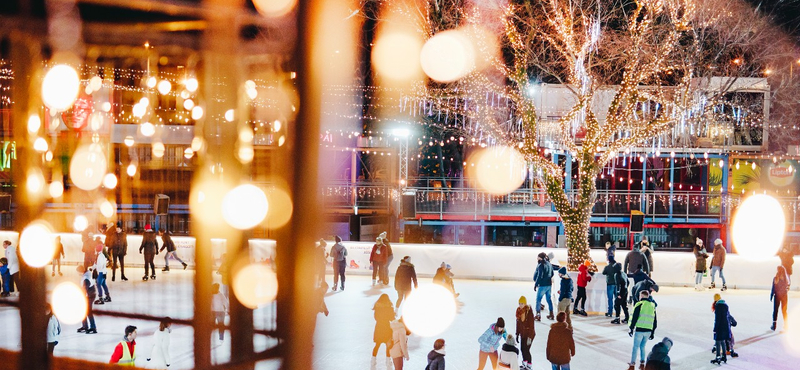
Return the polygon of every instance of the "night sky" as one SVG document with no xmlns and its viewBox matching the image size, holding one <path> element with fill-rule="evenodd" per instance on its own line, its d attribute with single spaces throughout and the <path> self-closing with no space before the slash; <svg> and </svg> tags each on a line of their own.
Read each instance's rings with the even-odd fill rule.
<svg viewBox="0 0 800 370">
<path fill-rule="evenodd" d="M 800 0 L 745 0 L 754 5 L 760 13 L 764 14 L 771 15 L 782 28 L 796 37 L 796 41 L 800 41 Z"/>
</svg>

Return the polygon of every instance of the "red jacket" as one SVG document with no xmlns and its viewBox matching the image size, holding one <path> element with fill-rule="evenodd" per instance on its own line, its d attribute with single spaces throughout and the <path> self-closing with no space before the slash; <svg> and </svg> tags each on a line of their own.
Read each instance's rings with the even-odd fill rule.
<svg viewBox="0 0 800 370">
<path fill-rule="evenodd" d="M 579 287 L 583 287 L 585 288 L 592 278 L 588 273 L 588 268 L 584 265 L 580 265 L 579 268 L 579 273 L 577 277 L 577 286 Z"/>
<path fill-rule="evenodd" d="M 112 364 L 117 364 L 122 357 L 123 355 L 123 350 L 121 344 L 122 343 L 118 343 L 114 350 L 109 363 Z M 131 342 L 126 342 L 129 348 L 128 348 L 132 356 L 134 356 L 135 352 L 135 347 L 136 343 L 135 340 Z"/>
</svg>

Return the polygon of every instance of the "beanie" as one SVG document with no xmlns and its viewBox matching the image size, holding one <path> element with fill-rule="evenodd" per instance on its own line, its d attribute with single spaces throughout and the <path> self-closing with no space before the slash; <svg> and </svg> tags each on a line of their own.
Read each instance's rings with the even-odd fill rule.
<svg viewBox="0 0 800 370">
<path fill-rule="evenodd" d="M 525 296 L 521 296 L 519 299 L 519 303 L 523 304 L 524 305 L 528 304 L 527 303 L 527 300 Z"/>
<path fill-rule="evenodd" d="M 151 230 L 151 226 L 150 224 L 146 224 L 145 226 L 145 230 Z"/>
<path fill-rule="evenodd" d="M 588 260 L 585 260 L 583 265 L 587 267 L 589 267 L 593 264 Z"/>
<path fill-rule="evenodd" d="M 714 295 L 714 302 L 716 302 L 720 300 L 721 300 L 721 295 L 718 293 Z"/>
<path fill-rule="evenodd" d="M 723 243 L 723 241 L 722 240 L 718 238 L 718 239 L 715 240 L 714 244 L 717 245 L 722 245 Z"/>
<path fill-rule="evenodd" d="M 558 271 L 559 274 L 562 275 L 567 275 L 567 271 L 566 267 L 561 267 Z"/>
<path fill-rule="evenodd" d="M 553 261 L 555 259 L 554 257 L 554 253 L 552 252 L 550 252 L 547 256 L 549 261 Z"/>
<path fill-rule="evenodd" d="M 503 318 L 501 317 L 499 317 L 496 322 L 495 327 L 505 328 L 505 323 Z"/>
<path fill-rule="evenodd" d="M 506 344 L 513 346 L 516 344 L 515 340 L 514 335 L 508 335 L 506 339 Z"/>
</svg>

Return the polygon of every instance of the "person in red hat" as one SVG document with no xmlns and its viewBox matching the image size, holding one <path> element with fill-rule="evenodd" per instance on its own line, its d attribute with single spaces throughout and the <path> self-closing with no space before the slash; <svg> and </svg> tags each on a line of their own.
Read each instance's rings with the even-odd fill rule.
<svg viewBox="0 0 800 370">
<path fill-rule="evenodd" d="M 145 274 L 142 279 L 144 281 L 148 281 L 148 272 L 152 273 L 149 278 L 154 280 L 156 279 L 154 261 L 154 256 L 158 254 L 158 244 L 155 233 L 152 229 L 150 224 L 145 225 L 145 232 L 143 235 L 142 243 L 139 249 L 140 255 L 144 250 L 145 268 Z"/>
</svg>

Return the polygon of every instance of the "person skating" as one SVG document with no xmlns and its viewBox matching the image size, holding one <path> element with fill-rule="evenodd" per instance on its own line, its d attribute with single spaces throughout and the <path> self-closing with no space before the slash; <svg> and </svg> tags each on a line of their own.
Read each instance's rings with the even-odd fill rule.
<svg viewBox="0 0 800 370">
<path fill-rule="evenodd" d="M 737 358 L 739 354 L 735 352 L 734 346 L 735 342 L 735 338 L 731 330 L 731 338 L 727 341 L 727 345 L 728 351 L 726 352 L 732 356 L 730 357 Z M 721 295 L 718 293 L 714 295 L 713 303 L 711 307 L 712 313 L 715 312 L 716 307 L 716 303 L 721 299 Z M 711 352 L 716 354 L 716 343 L 712 348 Z"/>
<path fill-rule="evenodd" d="M 634 370 L 638 353 L 641 361 L 639 369 L 643 370 L 645 365 L 645 352 L 647 341 L 654 339 L 655 331 L 657 327 L 657 314 L 655 305 L 650 299 L 649 291 L 642 291 L 640 294 L 640 299 L 634 307 L 630 325 L 629 336 L 633 337 L 633 345 L 631 359 L 629 366 L 629 370 Z"/>
<path fill-rule="evenodd" d="M 388 268 L 387 262 L 389 254 L 388 247 L 384 243 L 381 237 L 378 237 L 371 251 L 369 260 L 372 265 L 372 286 L 376 285 L 376 281 L 383 284 L 384 269 Z"/>
<path fill-rule="evenodd" d="M 347 257 L 348 253 L 346 248 L 342 243 L 342 239 L 338 236 L 334 236 L 335 244 L 331 247 L 329 255 L 331 256 L 333 265 L 334 275 L 334 283 L 332 289 L 335 292 L 341 278 L 341 290 L 344 291 L 345 285 L 345 271 L 347 263 Z"/>
<path fill-rule="evenodd" d="M 164 251 L 166 248 L 166 252 L 164 257 L 165 261 L 165 267 L 161 270 L 165 272 L 169 270 L 169 258 L 172 257 L 176 260 L 182 264 L 184 271 L 188 265 L 178 256 L 176 248 L 171 236 L 171 232 L 167 231 L 161 231 L 162 242 L 162 246 L 160 251 Z"/>
<path fill-rule="evenodd" d="M 532 358 L 530 350 L 532 342 L 536 335 L 535 328 L 535 319 L 532 307 L 527 304 L 527 300 L 525 296 L 521 296 L 519 300 L 519 305 L 516 311 L 516 334 L 517 340 L 520 344 L 520 348 L 522 353 L 523 361 L 521 369 L 526 370 L 531 370 L 532 366 Z"/>
<path fill-rule="evenodd" d="M 631 275 L 635 273 L 639 265 L 641 265 L 642 269 L 645 274 L 649 274 L 649 263 L 646 256 L 642 253 L 640 249 L 640 245 L 636 244 L 633 248 L 626 256 L 624 263 L 623 269 L 625 273 Z"/>
<path fill-rule="evenodd" d="M 483 370 L 485 366 L 487 358 L 491 361 L 492 369 L 497 369 L 498 355 L 497 351 L 499 346 L 499 340 L 507 338 L 507 333 L 505 329 L 505 323 L 503 318 L 499 317 L 495 323 L 490 325 L 490 327 L 477 339 L 480 346 L 479 353 L 479 362 L 477 370 Z"/>
<path fill-rule="evenodd" d="M 215 283 L 212 286 L 212 313 L 214 317 L 214 324 L 218 331 L 218 337 L 219 341 L 224 341 L 225 325 L 225 317 L 228 311 L 228 299 L 221 293 L 219 284 Z"/>
<path fill-rule="evenodd" d="M 781 261 L 781 264 L 784 268 L 790 284 L 791 284 L 791 275 L 793 274 L 794 254 L 795 254 L 790 243 L 785 243 L 782 247 L 777 254 Z"/>
<path fill-rule="evenodd" d="M 315 249 L 315 260 L 316 280 L 318 285 L 322 285 L 325 281 L 326 268 L 327 262 L 327 254 L 326 250 L 327 244 L 323 238 L 320 238 Z"/>
<path fill-rule="evenodd" d="M 706 250 L 703 245 L 703 241 L 699 238 L 696 238 L 696 244 L 693 250 L 696 259 L 695 266 L 695 290 L 700 291 L 704 290 L 702 283 L 703 275 L 706 271 L 706 259 L 708 258 L 708 254 Z"/>
<path fill-rule="evenodd" d="M 391 323 L 395 318 L 395 312 L 392 302 L 387 294 L 382 294 L 373 306 L 375 324 L 373 337 L 374 347 L 372 351 L 371 367 L 374 368 L 377 362 L 377 354 L 381 344 L 385 345 L 386 360 L 387 366 L 391 363 L 390 348 L 392 341 L 392 332 Z"/>
<path fill-rule="evenodd" d="M 773 310 L 771 330 L 775 331 L 778 317 L 778 309 L 781 309 L 785 329 L 788 326 L 787 321 L 787 309 L 789 285 L 789 279 L 786 271 L 783 265 L 777 266 L 777 273 L 773 279 L 771 291 L 770 295 L 770 299 L 773 303 Z"/>
<path fill-rule="evenodd" d="M 451 270 L 451 266 L 443 261 L 440 266 L 437 270 L 433 278 L 433 282 L 444 287 L 453 293 L 454 297 L 458 297 L 460 294 L 454 291 L 453 277 L 454 275 Z"/>
<path fill-rule="evenodd" d="M 570 306 L 572 303 L 573 281 L 568 274 L 566 267 L 561 267 L 558 271 L 560 279 L 560 288 L 558 292 L 559 296 L 558 301 L 558 312 L 565 312 L 566 316 L 566 321 L 570 329 L 572 329 L 572 325 L 570 313 Z"/>
<path fill-rule="evenodd" d="M 635 284 L 631 289 L 631 293 L 633 298 L 640 296 L 640 292 L 645 290 L 650 293 L 650 300 L 655 302 L 652 293 L 659 291 L 659 286 L 652 280 L 648 278 Z M 637 303 L 639 299 L 634 299 L 633 304 Z"/>
<path fill-rule="evenodd" d="M 135 366 L 136 354 L 136 346 L 137 328 L 134 326 L 126 326 L 123 339 L 116 346 L 109 362 L 111 364 L 116 364 L 133 367 Z"/>
<path fill-rule="evenodd" d="M 516 342 L 514 336 L 508 335 L 505 342 L 500 349 L 498 356 L 498 365 L 497 370 L 501 369 L 518 370 L 521 368 L 519 364 L 519 350 L 516 346 Z"/>
<path fill-rule="evenodd" d="M 616 243 L 613 244 L 609 241 L 607 241 L 604 248 L 606 252 L 606 255 L 607 259 L 611 259 L 615 258 L 615 255 L 617 247 Z"/>
<path fill-rule="evenodd" d="M 414 289 L 418 288 L 417 276 L 414 265 L 411 262 L 410 256 L 405 256 L 401 261 L 396 271 L 395 280 L 394 285 L 398 295 L 396 306 L 399 308 L 402 302 L 410 293 L 412 289 L 412 282 Z"/>
<path fill-rule="evenodd" d="M 615 309 L 615 319 L 611 321 L 611 324 L 627 324 L 629 320 L 628 303 L 628 291 L 627 287 L 628 281 L 627 275 L 623 273 L 621 264 L 615 263 L 612 267 L 613 271 L 615 292 L 614 291 L 615 299 L 614 303 Z M 625 315 L 624 319 L 620 322 L 620 316 L 621 310 Z"/>
<path fill-rule="evenodd" d="M 426 369 L 429 370 L 445 370 L 445 340 L 440 338 L 434 342 L 433 350 L 430 351 L 427 356 L 428 362 Z"/>
<path fill-rule="evenodd" d="M 98 248 L 96 260 L 94 268 L 97 272 L 96 287 L 97 285 L 98 296 L 94 304 L 102 305 L 106 302 L 111 302 L 110 293 L 106 282 L 107 278 L 107 265 L 108 261 L 102 251 L 102 243 Z"/>
<path fill-rule="evenodd" d="M 670 370 L 671 365 L 669 355 L 673 342 L 670 338 L 664 337 L 660 342 L 655 344 L 648 355 L 646 364 L 644 370 Z"/>
<path fill-rule="evenodd" d="M 94 316 L 93 315 L 93 304 L 96 297 L 96 289 L 95 285 L 92 281 L 92 269 L 90 266 L 87 270 L 83 265 L 78 265 L 76 269 L 81 276 L 81 284 L 84 289 L 84 293 L 88 305 L 87 316 L 83 319 L 81 328 L 76 331 L 80 333 L 93 334 L 97 333 Z"/>
<path fill-rule="evenodd" d="M 648 263 L 648 270 L 646 274 L 651 277 L 654 270 L 653 255 L 653 250 L 651 245 L 647 236 L 643 236 L 642 240 L 640 243 L 640 252 L 643 253 Z"/>
<path fill-rule="evenodd" d="M 147 359 L 148 362 L 151 362 L 149 367 L 159 369 L 170 366 L 170 354 L 169 350 L 172 319 L 166 316 L 159 324 L 159 329 L 153 334 L 153 343 L 150 351 L 150 355 Z"/>
<path fill-rule="evenodd" d="M 586 290 L 587 285 L 591 281 L 593 273 L 590 273 L 588 269 L 591 264 L 587 259 L 579 268 L 579 272 L 577 278 L 577 293 L 574 305 L 573 313 L 577 315 L 588 316 L 585 310 L 585 304 L 587 299 Z"/>
<path fill-rule="evenodd" d="M 714 243 L 714 248 L 713 255 L 711 263 L 711 284 L 709 289 L 713 289 L 716 288 L 715 281 L 715 277 L 718 272 L 723 285 L 722 286 L 721 291 L 725 291 L 727 288 L 726 284 L 726 280 L 723 274 L 723 270 L 726 258 L 726 250 L 721 239 L 716 239 Z"/>
<path fill-rule="evenodd" d="M 8 269 L 8 289 L 5 291 L 8 293 L 14 293 L 16 287 L 16 291 L 19 291 L 17 283 L 19 282 L 19 275 L 20 269 L 19 260 L 16 248 L 9 240 L 5 240 L 3 244 L 5 251 L 6 265 Z"/>
<path fill-rule="evenodd" d="M 155 234 L 150 224 L 146 224 L 142 242 L 139 249 L 140 255 L 144 250 L 144 261 L 145 273 L 142 279 L 144 281 L 148 281 L 148 271 L 152 272 L 149 278 L 155 280 L 156 278 L 154 261 L 154 257 L 158 254 L 158 242 Z"/>
<path fill-rule="evenodd" d="M 608 257 L 608 263 L 603 269 L 602 274 L 605 276 L 607 289 L 606 288 L 607 304 L 608 308 L 605 317 L 612 317 L 615 299 L 617 295 L 616 282 L 617 281 L 616 276 L 617 273 L 614 266 L 618 264 L 613 257 Z M 621 264 L 619 269 L 621 272 Z"/>
<path fill-rule="evenodd" d="M 11 276 L 10 271 L 8 267 L 8 262 L 7 258 L 3 257 L 0 260 L 0 276 L 2 279 L 2 293 L 0 293 L 0 297 L 10 297 L 10 292 Z"/>
<path fill-rule="evenodd" d="M 378 236 L 381 238 L 382 243 L 386 250 L 386 259 L 384 267 L 381 271 L 382 275 L 379 275 L 379 279 L 383 285 L 389 285 L 389 266 L 392 262 L 394 257 L 392 247 L 387 236 L 387 232 L 385 231 Z"/>
<path fill-rule="evenodd" d="M 52 271 L 51 276 L 55 276 L 56 272 L 56 265 L 57 267 L 59 276 L 63 276 L 61 269 L 61 262 L 62 258 L 65 258 L 65 254 L 63 244 L 61 240 L 61 236 L 56 236 L 55 241 L 55 246 L 56 248 L 52 262 Z"/>
<path fill-rule="evenodd" d="M 633 278 L 633 283 L 634 285 L 642 281 L 649 279 L 649 278 L 648 274 L 644 273 L 642 265 L 638 265 L 635 272 L 631 275 L 632 280 Z"/>
<path fill-rule="evenodd" d="M 731 328 L 736 326 L 737 322 L 730 313 L 729 307 L 725 301 L 721 298 L 715 302 L 714 308 L 715 319 L 714 324 L 714 334 L 716 358 L 710 362 L 718 365 L 727 362 L 726 354 L 730 348 L 728 346 L 728 342 L 732 339 Z"/>
<path fill-rule="evenodd" d="M 548 305 L 549 313 L 547 319 L 554 320 L 553 309 L 553 305 L 551 296 L 552 286 L 553 268 L 545 253 L 541 252 L 537 257 L 538 264 L 533 277 L 534 283 L 535 281 L 534 289 L 537 293 L 535 306 L 536 310 L 536 321 L 541 321 L 541 301 L 544 296 Z"/>
<path fill-rule="evenodd" d="M 553 370 L 570 370 L 570 365 L 571 357 L 575 356 L 575 345 L 572 331 L 566 322 L 566 313 L 559 312 L 557 318 L 557 322 L 551 325 L 546 346 L 546 358 L 551 364 Z"/>
<path fill-rule="evenodd" d="M 112 260 L 113 258 L 112 269 L 112 282 L 115 281 L 117 267 L 119 266 L 121 274 L 121 280 L 126 281 L 128 280 L 124 273 L 124 260 L 127 253 L 128 244 L 127 241 L 127 234 L 122 228 L 122 223 L 120 220 L 116 226 L 115 231 L 111 240 Z M 109 242 L 107 238 L 107 246 Z"/>
<path fill-rule="evenodd" d="M 48 319 L 47 334 L 47 338 L 48 354 L 52 356 L 54 352 L 54 349 L 57 344 L 60 337 L 61 331 L 61 326 L 59 321 L 53 313 L 51 305 L 47 303 L 45 313 Z"/>
<path fill-rule="evenodd" d="M 407 338 L 408 334 L 407 329 L 401 318 L 390 323 L 392 331 L 392 345 L 390 350 L 390 354 L 395 370 L 403 370 L 404 361 L 410 360 L 407 342 Z M 389 367 L 387 362 L 387 364 L 387 370 Z"/>
<path fill-rule="evenodd" d="M 82 247 L 81 250 L 84 254 L 83 266 L 93 266 L 95 262 L 96 257 L 95 242 L 91 234 L 87 228 L 81 232 Z"/>
</svg>

